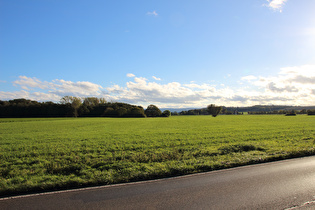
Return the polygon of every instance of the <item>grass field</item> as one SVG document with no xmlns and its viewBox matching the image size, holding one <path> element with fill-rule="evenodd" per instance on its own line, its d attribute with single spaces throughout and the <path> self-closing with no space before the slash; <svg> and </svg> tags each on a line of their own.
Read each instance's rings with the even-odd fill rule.
<svg viewBox="0 0 315 210">
<path fill-rule="evenodd" d="M 215 118 L 208 116 L 182 116 L 166 118 L 68 118 L 22 119 L 0 119 L 0 195 L 6 195 L 30 192 L 72 188 L 96 185 L 117 183 L 166 177 L 225 168 L 248 164 L 301 156 L 315 154 L 315 117 L 306 115 L 291 117 L 266 115 L 258 116 L 244 115 L 242 116 L 219 116 Z"/>
</svg>

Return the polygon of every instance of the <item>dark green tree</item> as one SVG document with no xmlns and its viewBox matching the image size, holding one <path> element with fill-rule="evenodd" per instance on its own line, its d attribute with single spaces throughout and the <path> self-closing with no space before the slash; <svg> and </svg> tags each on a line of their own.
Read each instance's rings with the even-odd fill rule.
<svg viewBox="0 0 315 210">
<path fill-rule="evenodd" d="M 213 104 L 207 106 L 208 113 L 214 117 L 215 117 L 221 112 L 222 108 L 223 107 L 217 106 L 216 106 Z"/>
<path fill-rule="evenodd" d="M 134 106 L 136 107 L 131 108 L 130 113 L 128 115 L 131 117 L 146 117 L 145 112 L 144 114 L 144 110 L 143 108 L 139 106 Z"/>
<path fill-rule="evenodd" d="M 315 109 L 311 110 L 307 110 L 307 114 L 310 115 L 315 115 Z"/>
<path fill-rule="evenodd" d="M 170 117 L 171 116 L 171 112 L 169 110 L 165 110 L 164 112 L 163 110 L 162 116 L 165 117 Z"/>
<path fill-rule="evenodd" d="M 102 116 L 111 117 L 116 117 L 118 115 L 116 111 L 113 109 L 115 108 L 109 107 L 108 106 L 104 112 L 104 115 Z"/>
<path fill-rule="evenodd" d="M 148 117 L 158 117 L 162 115 L 162 113 L 160 109 L 156 106 L 151 104 L 152 105 L 149 105 L 145 111 L 145 115 Z"/>
</svg>

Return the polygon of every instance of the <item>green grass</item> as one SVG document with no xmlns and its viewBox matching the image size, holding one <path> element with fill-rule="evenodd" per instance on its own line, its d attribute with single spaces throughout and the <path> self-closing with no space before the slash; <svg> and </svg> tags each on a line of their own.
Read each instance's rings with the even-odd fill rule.
<svg viewBox="0 0 315 210">
<path fill-rule="evenodd" d="M 315 154 L 315 117 L 305 115 L 293 117 L 264 115 L 260 116 L 242 115 L 244 116 L 219 116 L 215 118 L 208 116 L 184 116 L 165 118 L 125 118 L 121 119 L 113 118 L 56 118 L 34 119 L 0 119 L 0 196 L 30 192 L 63 189 L 135 181 L 188 174 L 274 160 Z"/>
</svg>

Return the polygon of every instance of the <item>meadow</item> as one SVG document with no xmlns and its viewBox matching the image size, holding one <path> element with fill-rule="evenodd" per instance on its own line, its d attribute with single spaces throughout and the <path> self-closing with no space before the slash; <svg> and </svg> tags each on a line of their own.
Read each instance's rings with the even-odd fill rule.
<svg viewBox="0 0 315 210">
<path fill-rule="evenodd" d="M 286 117 L 282 115 L 262 115 L 258 116 L 250 115 L 228 116 L 221 115 L 217 117 L 205 116 L 177 116 L 166 118 L 31 118 L 20 119 L 6 118 L 0 119 L 0 195 L 5 196 L 17 194 L 74 188 L 88 186 L 102 185 L 160 178 L 221 169 L 250 164 L 303 156 L 315 154 L 315 117 L 304 115 Z"/>
</svg>

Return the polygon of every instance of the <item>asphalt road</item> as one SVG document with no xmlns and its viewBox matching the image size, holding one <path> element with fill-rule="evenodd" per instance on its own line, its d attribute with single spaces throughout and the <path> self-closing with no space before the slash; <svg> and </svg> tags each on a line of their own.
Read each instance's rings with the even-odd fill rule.
<svg viewBox="0 0 315 210">
<path fill-rule="evenodd" d="M 151 181 L 82 189 L 78 190 L 57 192 L 0 199 L 0 209 L 94 209 L 291 209 L 315 209 L 315 156 L 308 157 L 242 167 L 199 174 Z"/>
</svg>

